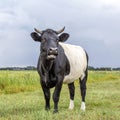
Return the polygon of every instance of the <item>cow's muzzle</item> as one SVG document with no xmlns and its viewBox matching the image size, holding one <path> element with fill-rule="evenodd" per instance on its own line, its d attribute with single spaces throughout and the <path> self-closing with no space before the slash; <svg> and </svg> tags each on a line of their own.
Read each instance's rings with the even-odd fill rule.
<svg viewBox="0 0 120 120">
<path fill-rule="evenodd" d="M 54 60 L 58 54 L 58 49 L 56 48 L 49 48 L 47 58 L 49 60 Z"/>
</svg>

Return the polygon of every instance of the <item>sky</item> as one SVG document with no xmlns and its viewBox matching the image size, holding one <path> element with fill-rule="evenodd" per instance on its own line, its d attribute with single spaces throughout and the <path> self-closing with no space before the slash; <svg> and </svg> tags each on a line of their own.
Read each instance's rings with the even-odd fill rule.
<svg viewBox="0 0 120 120">
<path fill-rule="evenodd" d="M 37 66 L 37 63 L 40 51 L 40 43 L 34 42 L 30 36 L 30 33 L 34 31 L 34 27 L 42 30 L 49 28 L 56 30 L 58 30 L 65 26 L 65 32 L 70 34 L 70 38 L 68 39 L 66 43 L 78 45 L 83 47 L 87 52 L 89 56 L 89 66 L 98 67 L 120 67 L 120 9 L 120 0 L 1 0 L 0 3 L 0 67 L 27 66 Z"/>
</svg>

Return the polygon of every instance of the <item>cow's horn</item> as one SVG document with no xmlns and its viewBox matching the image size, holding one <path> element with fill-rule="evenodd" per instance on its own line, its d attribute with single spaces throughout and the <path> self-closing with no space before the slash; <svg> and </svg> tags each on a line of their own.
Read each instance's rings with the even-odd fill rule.
<svg viewBox="0 0 120 120">
<path fill-rule="evenodd" d="M 39 30 L 35 28 L 34 29 L 37 33 L 42 34 L 42 31 Z"/>
<path fill-rule="evenodd" d="M 59 34 L 63 32 L 65 28 L 65 26 L 60 30 L 55 32 L 58 34 Z"/>
</svg>

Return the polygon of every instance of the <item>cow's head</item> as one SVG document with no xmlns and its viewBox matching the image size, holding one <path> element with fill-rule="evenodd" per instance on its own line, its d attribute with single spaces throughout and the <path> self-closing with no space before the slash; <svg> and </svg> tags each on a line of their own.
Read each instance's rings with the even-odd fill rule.
<svg viewBox="0 0 120 120">
<path fill-rule="evenodd" d="M 36 31 L 31 33 L 31 38 L 32 36 L 33 40 L 40 42 L 41 42 L 41 55 L 45 57 L 49 60 L 54 60 L 58 54 L 58 48 L 59 42 L 63 42 L 67 40 L 69 36 L 69 34 L 65 33 L 63 33 L 62 32 L 63 32 L 65 28 L 64 26 L 61 30 L 57 31 L 51 30 L 53 29 L 49 29 L 42 31 L 41 31 L 35 28 L 34 30 Z M 58 36 L 60 33 L 62 33 L 61 35 L 59 36 Z"/>
</svg>

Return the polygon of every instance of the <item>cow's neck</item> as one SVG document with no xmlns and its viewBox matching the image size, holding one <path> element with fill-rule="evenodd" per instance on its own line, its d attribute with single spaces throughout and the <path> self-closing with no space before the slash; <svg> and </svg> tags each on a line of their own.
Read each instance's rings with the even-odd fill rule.
<svg viewBox="0 0 120 120">
<path fill-rule="evenodd" d="M 44 59 L 40 60 L 42 61 L 41 66 L 44 72 L 45 78 L 45 82 L 48 87 L 49 81 L 49 72 L 51 69 L 53 65 L 53 61 L 48 60 Z"/>
<path fill-rule="evenodd" d="M 51 69 L 53 65 L 53 60 L 48 60 L 43 58 L 42 61 L 42 67 L 45 73 L 49 73 L 49 72 Z"/>
</svg>

